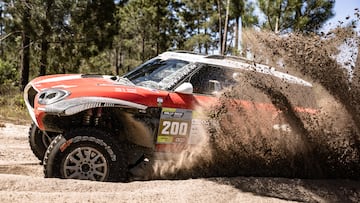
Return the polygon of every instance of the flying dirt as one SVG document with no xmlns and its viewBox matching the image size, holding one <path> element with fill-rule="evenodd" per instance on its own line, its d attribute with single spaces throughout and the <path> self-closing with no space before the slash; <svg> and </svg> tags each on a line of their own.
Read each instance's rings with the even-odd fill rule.
<svg viewBox="0 0 360 203">
<path fill-rule="evenodd" d="M 253 46 L 258 46 L 257 51 L 264 50 L 256 55 L 264 57 L 259 60 L 265 60 L 266 56 L 276 62 L 281 61 L 285 70 L 304 77 L 313 83 L 313 94 L 299 96 L 303 99 L 302 103 L 307 103 L 307 99 L 314 100 L 320 111 L 310 117 L 302 117 L 295 108 L 299 92 L 286 87 L 272 85 L 271 83 L 261 84 L 257 80 L 256 85 L 271 99 L 273 104 L 280 109 L 285 108 L 286 119 L 295 126 L 299 135 L 289 139 L 290 143 L 285 143 L 282 148 L 292 146 L 280 157 L 269 155 L 262 163 L 263 174 L 276 171 L 274 175 L 314 178 L 338 178 L 342 177 L 359 179 L 360 173 L 359 154 L 360 140 L 359 131 L 360 127 L 359 112 L 360 97 L 359 90 L 359 54 L 356 62 L 349 73 L 335 58 L 341 50 L 337 49 L 342 44 L 351 42 L 352 49 L 358 49 L 359 40 L 358 33 L 349 28 L 338 29 L 324 37 L 293 34 L 286 37 L 282 37 L 260 33 L 254 33 Z M 269 147 L 275 140 L 267 137 L 268 142 L 259 148 L 264 152 L 269 150 L 273 153 L 279 151 Z M 265 160 L 274 160 L 273 164 L 264 164 Z M 273 170 L 277 168 L 283 170 Z"/>
<path fill-rule="evenodd" d="M 359 42 L 358 33 L 351 28 L 338 28 L 324 36 L 311 35 L 291 34 L 285 37 L 267 33 L 253 31 L 245 34 L 248 49 L 254 54 L 253 60 L 260 63 L 266 63 L 274 67 L 281 65 L 278 69 L 304 78 L 312 83 L 312 88 L 301 89 L 274 78 L 264 78 L 250 71 L 239 76 L 238 84 L 222 93 L 219 105 L 209 107 L 202 111 L 207 117 L 210 125 L 204 125 L 204 137 L 208 138 L 197 154 L 193 154 L 190 162 L 181 160 L 177 163 L 170 166 L 158 164 L 155 171 L 162 171 L 159 178 L 178 178 L 224 176 L 272 176 L 298 178 L 344 178 L 359 179 L 360 174 L 360 55 L 340 60 L 336 58 L 344 45 L 357 53 Z M 250 111 L 231 101 L 231 98 L 244 98 L 254 103 L 270 103 L 276 107 L 278 114 L 267 116 L 260 110 Z M 285 125 L 269 125 L 273 119 L 285 121 Z"/>
</svg>

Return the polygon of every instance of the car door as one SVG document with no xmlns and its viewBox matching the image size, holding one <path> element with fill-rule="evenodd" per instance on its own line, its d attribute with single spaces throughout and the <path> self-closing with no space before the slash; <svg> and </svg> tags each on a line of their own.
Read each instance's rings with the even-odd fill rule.
<svg viewBox="0 0 360 203">
<path fill-rule="evenodd" d="M 228 77 L 229 72 L 225 68 L 206 65 L 200 65 L 198 69 L 191 74 L 184 78 L 183 82 L 188 82 L 192 84 L 193 90 L 193 94 L 185 94 L 174 91 L 169 93 L 168 97 L 164 100 L 161 113 L 157 138 L 157 151 L 166 152 L 179 152 L 191 146 L 202 142 L 203 126 L 206 116 L 201 112 L 201 108 L 218 102 L 218 94 L 226 87 L 233 83 L 232 79 Z"/>
</svg>

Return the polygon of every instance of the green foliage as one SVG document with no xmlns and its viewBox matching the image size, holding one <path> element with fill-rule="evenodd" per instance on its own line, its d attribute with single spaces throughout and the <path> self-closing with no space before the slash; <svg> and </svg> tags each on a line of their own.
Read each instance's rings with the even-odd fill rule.
<svg viewBox="0 0 360 203">
<path fill-rule="evenodd" d="M 97 55 L 100 52 L 111 46 L 114 36 L 117 32 L 116 28 L 116 24 L 114 21 L 115 8 L 116 10 L 115 4 L 113 0 L 97 0 L 93 1 L 81 0 L 73 4 L 70 13 L 69 11 L 70 19 L 69 26 L 71 30 L 72 35 L 70 39 L 74 37 L 76 41 L 72 42 L 77 43 L 80 49 L 80 53 L 85 57 L 89 57 Z"/>
<path fill-rule="evenodd" d="M 142 62 L 167 50 L 179 49 L 207 53 L 215 52 L 220 49 L 224 34 L 224 27 L 228 26 L 226 48 L 228 54 L 238 54 L 237 45 L 241 38 L 234 30 L 239 30 L 240 18 L 242 27 L 251 28 L 259 23 L 258 17 L 254 13 L 256 4 L 250 0 L 231 0 L 229 22 L 225 26 L 225 11 L 227 1 L 221 0 L 210 1 L 204 0 L 124 0 L 120 1 L 106 0 L 67 0 L 63 1 L 49 0 L 5 0 L 0 2 L 0 38 L 1 75 L 0 83 L 9 82 L 19 82 L 19 76 L 34 78 L 40 74 L 69 73 L 90 73 L 121 74 L 130 70 Z M 332 15 L 332 8 L 335 1 L 318 0 L 276 0 L 272 1 L 258 0 L 259 6 L 269 20 L 262 26 L 274 30 L 277 26 L 279 31 L 313 31 Z M 29 76 L 19 73 L 25 62 L 29 63 Z M 24 48 L 23 42 L 25 37 L 30 38 L 30 44 Z M 29 53 L 29 61 L 22 61 L 25 53 Z M 30 47 L 29 52 L 24 52 L 26 47 Z"/>
<path fill-rule="evenodd" d="M 245 9 L 243 15 L 241 16 L 242 20 L 242 26 L 245 28 L 250 28 L 255 25 L 257 26 L 259 24 L 259 20 L 258 16 L 255 15 L 255 3 L 251 1 L 246 1 L 245 4 Z"/>
<path fill-rule="evenodd" d="M 201 53 L 205 52 L 206 54 L 213 49 L 217 49 L 218 45 L 215 41 L 219 42 L 221 40 L 216 40 L 219 29 L 216 25 L 219 23 L 218 18 L 222 15 L 217 15 L 216 3 L 209 1 L 203 0 L 193 1 L 189 0 L 185 0 L 183 5 L 179 13 L 181 21 L 185 23 L 184 27 L 186 39 L 184 41 L 182 49 L 193 51 L 196 51 Z M 211 40 L 207 39 L 211 38 Z"/>
<path fill-rule="evenodd" d="M 259 7 L 261 11 L 265 14 L 266 20 L 262 27 L 269 29 L 276 32 L 291 32 L 289 31 L 312 32 L 317 31 L 323 24 L 323 23 L 334 15 L 333 10 L 335 0 L 276 0 L 272 1 L 264 0 L 258 0 Z"/>
<path fill-rule="evenodd" d="M 197 34 L 199 35 L 195 35 L 190 38 L 185 42 L 185 47 L 184 45 L 185 50 L 196 50 L 198 48 L 199 44 L 204 44 L 202 45 L 210 44 L 211 42 L 211 38 L 209 34 Z"/>
<path fill-rule="evenodd" d="M 110 68 L 112 67 L 109 61 L 105 52 L 102 52 L 102 53 L 96 56 L 90 57 L 89 59 L 85 60 L 83 60 L 79 68 L 81 73 L 96 74 L 102 74 L 109 75 L 114 74 L 112 69 Z"/>
<path fill-rule="evenodd" d="M 18 72 L 15 65 L 10 63 L 6 61 L 4 61 L 0 59 L 0 85 L 12 85 L 10 84 L 17 81 Z"/>
<path fill-rule="evenodd" d="M 125 60 L 132 59 L 144 61 L 172 47 L 177 45 L 180 30 L 178 23 L 179 20 L 173 11 L 178 9 L 180 5 L 177 1 L 173 0 L 169 1 L 164 1 L 158 0 L 154 1 L 150 0 L 131 0 L 124 7 L 120 7 L 116 17 L 119 19 L 119 34 L 114 43 L 121 51 L 121 55 L 125 56 Z"/>
</svg>

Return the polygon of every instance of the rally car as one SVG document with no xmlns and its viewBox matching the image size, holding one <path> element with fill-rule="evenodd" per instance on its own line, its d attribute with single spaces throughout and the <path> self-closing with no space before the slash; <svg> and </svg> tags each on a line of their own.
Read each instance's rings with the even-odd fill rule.
<svg viewBox="0 0 360 203">
<path fill-rule="evenodd" d="M 198 106 L 208 106 L 219 102 L 219 94 L 225 89 L 237 84 L 242 73 L 248 71 L 278 79 L 286 83 L 306 89 L 313 87 L 310 83 L 297 77 L 276 70 L 268 66 L 254 63 L 241 58 L 212 55 L 202 55 L 188 52 L 175 51 L 164 53 L 146 62 L 123 76 L 76 74 L 48 75 L 36 78 L 27 85 L 24 92 L 25 102 L 33 122 L 30 128 L 29 135 L 30 146 L 36 156 L 43 162 L 45 177 L 52 177 L 106 181 L 125 180 L 132 176 L 141 176 L 152 171 L 143 165 L 149 164 L 163 154 L 177 154 L 198 143 L 199 128 L 202 122 L 197 122 L 207 118 L 200 118 L 196 112 Z M 285 123 L 278 123 L 274 122 L 273 129 L 288 131 L 290 127 Z M 239 105 L 257 105 L 254 101 L 246 103 L 246 98 L 237 98 Z M 270 104 L 259 104 L 268 111 L 278 111 Z M 312 108 L 304 107 L 298 107 L 298 111 L 312 112 Z"/>
</svg>

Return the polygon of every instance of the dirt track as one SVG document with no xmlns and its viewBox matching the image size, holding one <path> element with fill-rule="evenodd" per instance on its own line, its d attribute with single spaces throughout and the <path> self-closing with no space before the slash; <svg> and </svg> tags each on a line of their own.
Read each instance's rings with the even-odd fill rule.
<svg viewBox="0 0 360 203">
<path fill-rule="evenodd" d="M 290 201 L 309 202 L 360 202 L 360 181 L 344 180 L 312 180 L 254 177 L 225 177 L 182 180 L 170 180 L 138 181 L 127 183 L 107 183 L 84 181 L 52 179 L 44 179 L 42 171 L 42 167 L 31 151 L 27 141 L 28 126 L 16 125 L 5 122 L 4 127 L 0 127 L 0 202 L 286 202 Z"/>
</svg>

